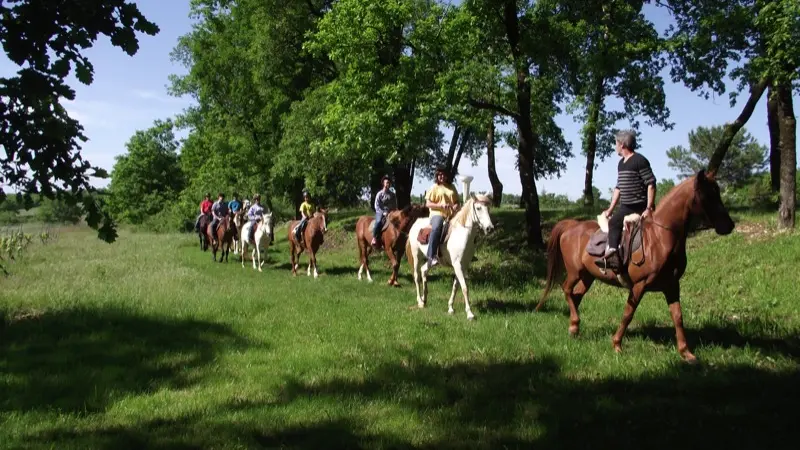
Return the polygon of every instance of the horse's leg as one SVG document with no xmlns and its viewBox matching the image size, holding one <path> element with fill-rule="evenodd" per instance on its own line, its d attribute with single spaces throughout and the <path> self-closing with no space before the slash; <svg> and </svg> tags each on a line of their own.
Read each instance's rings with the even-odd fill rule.
<svg viewBox="0 0 800 450">
<path fill-rule="evenodd" d="M 417 298 L 418 307 L 422 309 L 425 305 L 422 298 L 421 294 L 420 277 L 421 279 L 420 267 L 420 263 L 419 252 L 417 252 L 412 247 L 408 258 L 413 258 L 413 279 L 414 279 Z"/>
<path fill-rule="evenodd" d="M 690 350 L 687 342 L 683 325 L 682 312 L 680 301 L 680 286 L 678 280 L 673 285 L 664 290 L 664 293 L 676 331 L 677 348 L 680 355 L 686 362 L 693 363 L 697 363 L 697 358 Z"/>
<path fill-rule="evenodd" d="M 253 264 L 253 268 L 258 270 L 259 272 L 263 272 L 262 267 L 262 259 L 260 246 L 260 242 L 256 242 L 256 244 L 254 250 Z M 256 262 L 256 257 L 257 259 L 258 262 Z"/>
<path fill-rule="evenodd" d="M 297 271 L 298 264 L 296 264 L 295 247 L 295 243 L 292 241 L 290 241 L 291 264 L 291 269 L 293 276 L 297 275 Z"/>
<path fill-rule="evenodd" d="M 423 264 L 420 268 L 421 279 L 422 287 L 422 297 L 418 301 L 419 306 L 422 307 L 427 303 L 428 287 L 427 273 L 429 268 L 427 264 Z"/>
<path fill-rule="evenodd" d="M 569 334 L 572 336 L 578 336 L 580 332 L 580 324 L 579 307 L 583 297 L 590 287 L 593 282 L 593 278 L 584 276 L 580 278 L 568 277 L 562 285 L 563 292 L 570 311 L 570 319 Z"/>
<path fill-rule="evenodd" d="M 357 237 L 357 242 L 359 254 L 359 262 L 360 264 L 357 276 L 359 281 L 363 280 L 362 279 L 362 275 L 364 271 L 364 251 L 361 237 Z"/>
<path fill-rule="evenodd" d="M 240 256 L 242 268 L 244 268 L 245 256 L 245 245 L 246 244 L 242 243 L 242 249 L 240 253 Z"/>
<path fill-rule="evenodd" d="M 462 294 L 464 298 L 465 306 L 465 310 L 468 320 L 474 320 L 475 317 L 471 310 L 469 302 L 469 298 L 468 289 L 463 269 L 461 266 L 461 261 L 455 262 L 453 262 L 453 267 L 457 280 L 461 286 Z"/>
<path fill-rule="evenodd" d="M 371 284 L 373 281 L 369 267 L 369 258 L 373 250 L 371 244 L 367 242 L 364 249 L 364 265 L 368 280 Z"/>
<path fill-rule="evenodd" d="M 392 273 L 389 280 L 388 280 L 387 284 L 391 286 L 399 287 L 399 282 L 398 284 L 397 279 L 400 263 L 400 262 L 391 247 L 391 242 L 386 242 L 390 240 L 386 239 L 384 241 L 384 249 L 389 259 L 392 269 Z"/>
<path fill-rule="evenodd" d="M 315 279 L 318 278 L 318 271 L 316 255 L 316 250 L 312 249 L 310 254 L 310 258 L 313 263 L 313 275 Z"/>
<path fill-rule="evenodd" d="M 631 321 L 645 290 L 645 284 L 643 281 L 634 285 L 631 289 L 624 310 L 621 322 L 617 330 L 612 339 L 613 346 L 616 352 L 622 352 L 621 343 L 624 336 L 625 332 Z"/>
<path fill-rule="evenodd" d="M 448 314 L 454 314 L 454 307 L 453 309 L 454 301 L 456 296 L 458 284 L 458 278 L 454 276 L 453 278 L 453 282 L 451 294 L 448 304 Z"/>
</svg>

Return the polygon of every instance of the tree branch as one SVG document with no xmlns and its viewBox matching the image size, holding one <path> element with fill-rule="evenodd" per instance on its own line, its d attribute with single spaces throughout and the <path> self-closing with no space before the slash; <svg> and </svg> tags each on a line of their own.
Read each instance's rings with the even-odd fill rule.
<svg viewBox="0 0 800 450">
<path fill-rule="evenodd" d="M 749 98 L 742 111 L 735 121 L 726 125 L 724 134 L 722 140 L 718 143 L 710 160 L 708 166 L 708 172 L 715 171 L 720 167 L 734 137 L 750 118 L 754 110 L 756 105 L 762 96 L 770 81 L 768 78 L 763 78 L 756 85 L 751 85 Z"/>
<path fill-rule="evenodd" d="M 519 114 L 512 111 L 504 107 L 483 101 L 475 100 L 470 99 L 468 102 L 470 105 L 478 109 L 483 109 L 493 111 L 500 114 L 511 117 L 515 120 L 519 120 L 520 117 Z"/>
</svg>

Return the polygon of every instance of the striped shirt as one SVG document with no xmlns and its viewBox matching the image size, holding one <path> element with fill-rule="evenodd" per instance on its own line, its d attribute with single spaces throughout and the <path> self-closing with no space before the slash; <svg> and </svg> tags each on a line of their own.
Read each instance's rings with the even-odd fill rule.
<svg viewBox="0 0 800 450">
<path fill-rule="evenodd" d="M 627 161 L 620 159 L 618 166 L 618 178 L 616 187 L 620 192 L 620 204 L 625 205 L 647 205 L 647 186 L 651 184 L 656 185 L 656 179 L 651 169 L 649 161 L 643 156 L 638 153 L 634 153 Z"/>
</svg>

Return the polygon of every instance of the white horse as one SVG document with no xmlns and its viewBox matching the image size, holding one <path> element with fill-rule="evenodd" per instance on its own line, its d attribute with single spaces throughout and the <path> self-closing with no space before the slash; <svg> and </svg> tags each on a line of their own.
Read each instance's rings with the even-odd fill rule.
<svg viewBox="0 0 800 450">
<path fill-rule="evenodd" d="M 465 304 L 465 309 L 468 320 L 474 320 L 474 315 L 470 309 L 468 289 L 466 283 L 465 274 L 472 260 L 476 248 L 475 239 L 478 226 L 486 234 L 494 229 L 489 212 L 491 200 L 487 195 L 472 195 L 459 211 L 449 221 L 449 237 L 446 242 L 441 244 L 441 255 L 440 264 L 452 267 L 454 271 L 454 277 L 452 290 L 448 305 L 448 314 L 454 314 L 453 304 L 455 299 L 457 286 L 460 284 Z M 430 218 L 419 218 L 411 228 L 408 235 L 407 254 L 413 268 L 413 274 L 417 292 L 417 303 L 419 308 L 424 308 L 426 304 L 428 291 L 427 280 L 427 274 L 430 268 L 427 263 L 423 264 L 423 258 L 427 259 L 427 253 L 428 245 L 421 244 L 417 238 L 421 230 L 430 225 Z"/>
<path fill-rule="evenodd" d="M 249 221 L 241 228 L 240 241 L 242 245 L 241 254 L 242 267 L 244 268 L 245 253 L 248 246 L 252 246 L 251 257 L 253 264 L 253 269 L 257 269 L 261 273 L 264 262 L 262 259 L 262 252 L 265 256 L 265 260 L 268 256 L 267 252 L 271 242 L 271 237 L 273 234 L 273 216 L 271 211 L 270 213 L 263 214 L 261 219 L 258 223 L 254 236 L 254 240 L 248 240 L 250 229 L 253 223 Z M 256 256 L 258 260 L 258 266 L 256 263 Z"/>
</svg>

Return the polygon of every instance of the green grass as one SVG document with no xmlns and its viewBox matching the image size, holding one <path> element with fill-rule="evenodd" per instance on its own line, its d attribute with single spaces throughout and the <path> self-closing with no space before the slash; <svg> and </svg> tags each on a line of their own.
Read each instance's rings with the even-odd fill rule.
<svg viewBox="0 0 800 450">
<path fill-rule="evenodd" d="M 541 292 L 544 262 L 524 249 L 520 211 L 494 211 L 497 232 L 480 240 L 481 249 L 469 277 L 476 322 L 466 321 L 462 301 L 456 303 L 456 315 L 446 315 L 450 285 L 449 269 L 435 270 L 427 309 L 418 310 L 408 264 L 403 260 L 400 290 L 384 286 L 390 272 L 384 255 L 373 257 L 373 284 L 357 281 L 357 252 L 351 231 L 357 214 L 332 217 L 326 247 L 318 256 L 322 276 L 316 280 L 305 276 L 306 257 L 301 260 L 302 276 L 291 277 L 284 227 L 280 227 L 264 273 L 257 273 L 232 255 L 228 264 L 214 264 L 192 235 L 159 235 L 123 230 L 118 243 L 107 245 L 82 228 L 63 228 L 51 242 L 33 245 L 0 282 L 0 448 L 587 448 L 666 448 L 705 447 L 765 448 L 796 437 L 796 402 L 800 395 L 800 346 L 796 272 L 800 264 L 800 236 L 775 233 L 771 216 L 736 213 L 741 232 L 724 238 L 703 230 L 689 240 L 689 266 L 682 286 L 684 317 L 691 346 L 702 364 L 691 368 L 679 362 L 670 315 L 661 294 L 646 294 L 618 356 L 609 341 L 620 320 L 625 292 L 595 283 L 582 305 L 582 336 L 569 338 L 567 308 L 560 290 L 552 294 L 545 312 L 531 312 Z M 594 215 L 577 211 L 544 212 L 546 229 L 562 216 Z"/>
</svg>

